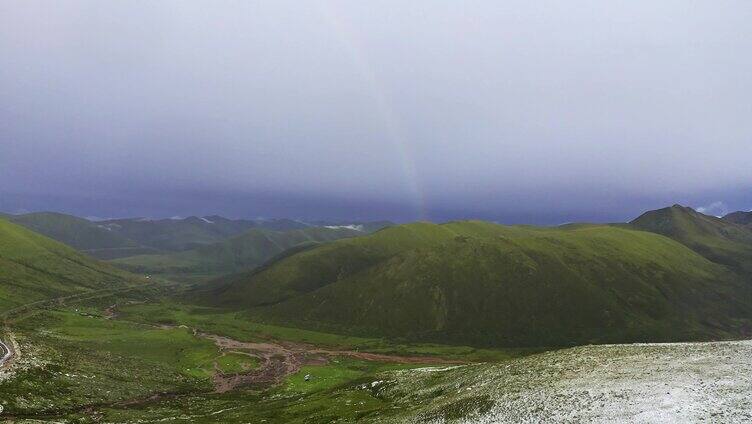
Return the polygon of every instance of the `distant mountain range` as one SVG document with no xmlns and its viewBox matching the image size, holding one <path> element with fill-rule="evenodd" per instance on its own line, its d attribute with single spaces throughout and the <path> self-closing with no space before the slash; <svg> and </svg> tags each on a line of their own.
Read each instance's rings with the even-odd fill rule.
<svg viewBox="0 0 752 424">
<path fill-rule="evenodd" d="M 367 234 L 393 224 L 387 221 L 369 222 L 332 222 L 324 221 L 306 222 L 289 219 L 274 219 L 236 220 L 215 216 L 162 219 L 133 218 L 96 221 L 54 212 L 41 212 L 19 215 L 5 215 L 6 219 L 65 244 L 95 258 L 106 260 L 123 269 L 141 274 L 156 275 L 185 281 L 202 280 L 253 268 L 290 248 Z"/>
<path fill-rule="evenodd" d="M 234 220 L 218 216 L 192 217 L 173 219 L 130 218 L 95 221 L 55 212 L 40 212 L 20 215 L 5 215 L 9 220 L 73 247 L 89 255 L 102 259 L 112 259 L 147 254 L 156 254 L 188 250 L 222 241 L 252 229 L 264 229 L 276 231 L 300 230 L 315 227 L 328 226 L 332 227 L 347 226 L 365 233 L 393 224 L 389 222 L 364 222 L 330 223 L 325 222 L 309 223 L 288 219 L 278 219 Z"/>
<path fill-rule="evenodd" d="M 416 223 L 391 227 L 370 235 L 331 242 L 313 248 L 285 255 L 255 270 L 205 283 L 193 293 L 192 299 L 209 305 L 238 309 L 260 320 L 293 326 L 362 335 L 491 346 L 559 346 L 584 343 L 705 340 L 752 336 L 752 228 L 739 223 L 737 214 L 727 219 L 706 216 L 686 207 L 676 206 L 646 213 L 628 224 L 600 225 L 581 224 L 552 228 L 498 225 L 479 221 L 452 222 L 445 224 Z"/>
<path fill-rule="evenodd" d="M 191 250 L 157 255 L 141 255 L 113 260 L 113 264 L 121 268 L 140 274 L 154 274 L 182 281 L 209 278 L 254 268 L 274 257 L 292 248 L 300 249 L 313 247 L 319 243 L 345 238 L 361 236 L 366 234 L 364 225 L 333 226 L 311 227 L 281 231 L 276 231 L 264 228 L 254 228 L 226 240 L 201 246 Z"/>
</svg>

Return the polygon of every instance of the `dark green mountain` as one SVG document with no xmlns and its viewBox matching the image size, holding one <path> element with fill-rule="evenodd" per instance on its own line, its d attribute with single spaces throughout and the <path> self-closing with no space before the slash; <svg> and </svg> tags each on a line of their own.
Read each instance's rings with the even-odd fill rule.
<svg viewBox="0 0 752 424">
<path fill-rule="evenodd" d="M 134 279 L 131 275 L 105 264 L 92 259 L 67 246 L 8 221 L 0 218 L 0 312 L 19 305 L 45 299 L 83 292 L 120 286 Z"/>
<path fill-rule="evenodd" d="M 172 278 L 180 279 L 222 275 L 250 269 L 258 266 L 286 250 L 297 246 L 313 244 L 362 235 L 364 232 L 348 228 L 307 227 L 303 229 L 283 231 L 274 231 L 267 229 L 252 229 L 244 233 L 221 242 L 199 247 L 193 250 L 161 255 L 143 255 L 119 259 L 111 262 L 117 266 L 130 271 L 142 274 L 159 274 Z"/>
<path fill-rule="evenodd" d="M 341 332 L 416 340 L 498 346 L 553 346 L 588 343 L 714 339 L 746 335 L 752 312 L 752 293 L 749 285 L 727 267 L 714 263 L 679 243 L 661 235 L 610 226 L 574 226 L 566 228 L 509 227 L 482 222 L 455 222 L 441 225 L 418 223 L 391 227 L 367 236 L 333 242 L 287 256 L 257 270 L 208 284 L 195 292 L 193 297 L 204 303 L 243 310 L 259 319 L 283 324 Z"/>
<path fill-rule="evenodd" d="M 702 214 L 690 208 L 677 205 L 668 208 L 647 212 L 630 223 L 632 227 L 642 230 L 664 235 L 682 243 L 711 261 L 728 266 L 746 276 L 752 276 L 752 229 L 728 220 Z"/>
<path fill-rule="evenodd" d="M 734 212 L 727 215 L 722 218 L 725 220 L 734 223 L 742 225 L 752 225 L 752 212 L 737 211 L 739 212 Z"/>
</svg>

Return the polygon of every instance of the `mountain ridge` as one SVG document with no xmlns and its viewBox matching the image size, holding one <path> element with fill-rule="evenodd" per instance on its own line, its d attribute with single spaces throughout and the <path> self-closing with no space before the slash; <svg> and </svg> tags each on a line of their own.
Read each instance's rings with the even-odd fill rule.
<svg viewBox="0 0 752 424">
<path fill-rule="evenodd" d="M 679 205 L 675 205 L 671 207 L 646 212 L 629 223 L 630 227 L 663 235 L 673 239 L 689 247 L 703 256 L 714 262 L 728 266 L 748 276 L 752 274 L 752 228 L 743 226 L 725 219 L 703 214 L 691 208 Z"/>
</svg>

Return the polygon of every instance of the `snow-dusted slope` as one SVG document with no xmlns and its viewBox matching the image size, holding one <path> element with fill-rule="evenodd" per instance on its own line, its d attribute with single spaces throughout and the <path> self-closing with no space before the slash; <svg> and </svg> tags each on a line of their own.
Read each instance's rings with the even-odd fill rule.
<svg viewBox="0 0 752 424">
<path fill-rule="evenodd" d="M 656 423 L 661 422 L 752 422 L 752 341 L 700 343 L 612 345 L 588 346 L 550 352 L 493 365 L 473 365 L 445 370 L 404 371 L 395 375 L 396 384 L 387 389 L 386 397 L 408 395 L 416 405 L 421 405 L 417 416 L 411 413 L 405 421 L 452 422 L 466 423 L 573 422 L 613 423 L 618 422 Z"/>
</svg>

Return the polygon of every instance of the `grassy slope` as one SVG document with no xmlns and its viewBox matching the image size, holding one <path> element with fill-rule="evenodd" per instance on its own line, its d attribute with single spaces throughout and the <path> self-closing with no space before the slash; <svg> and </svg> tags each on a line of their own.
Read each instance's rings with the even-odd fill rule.
<svg viewBox="0 0 752 424">
<path fill-rule="evenodd" d="M 240 235 L 221 242 L 182 252 L 160 255 L 142 255 L 114 260 L 113 264 L 127 270 L 143 274 L 158 274 L 175 276 L 198 275 L 218 275 L 232 273 L 252 268 L 261 264 L 290 248 L 306 244 L 323 242 L 362 235 L 362 232 L 343 228 L 333 229 L 321 227 L 311 227 L 304 229 L 300 229 L 281 232 L 264 229 L 252 229 Z"/>
<path fill-rule="evenodd" d="M 123 284 L 131 277 L 126 273 L 87 257 L 64 245 L 0 218 L 0 312 L 18 305 L 45 299 L 91 290 L 101 289 Z"/>
<path fill-rule="evenodd" d="M 747 276 L 752 273 L 752 229 L 726 220 L 698 213 L 690 208 L 674 205 L 673 207 L 647 212 L 631 222 L 630 225 L 635 228 L 667 236 L 687 246 L 701 255 L 714 262 L 726 265 Z"/>
<path fill-rule="evenodd" d="M 560 229 L 502 226 L 481 222 L 458 222 L 440 225 L 420 223 L 389 228 L 366 237 L 338 241 L 288 257 L 260 271 L 236 277 L 195 295 L 211 303 L 249 310 L 252 315 L 279 322 L 315 328 L 425 340 L 507 346 L 534 346 L 641 340 L 676 340 L 727 337 L 740 331 L 734 317 L 752 317 L 752 295 L 735 274 L 667 238 L 645 232 L 602 226 L 589 226 Z"/>
</svg>

